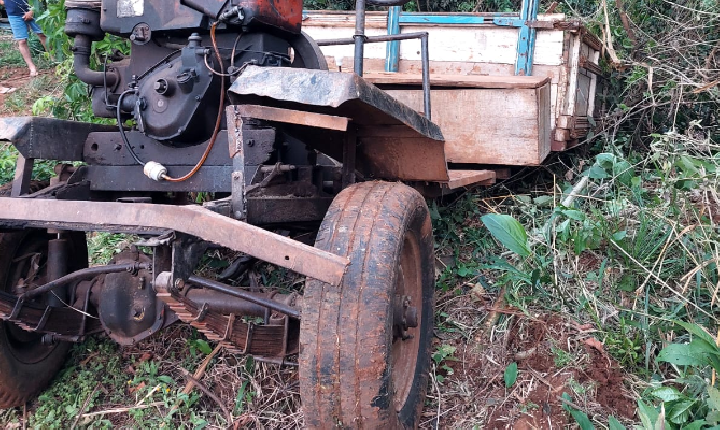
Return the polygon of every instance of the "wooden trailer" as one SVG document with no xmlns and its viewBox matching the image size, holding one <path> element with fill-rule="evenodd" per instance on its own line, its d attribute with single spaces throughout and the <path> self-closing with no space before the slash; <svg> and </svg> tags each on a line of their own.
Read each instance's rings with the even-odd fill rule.
<svg viewBox="0 0 720 430">
<path fill-rule="evenodd" d="M 538 165 L 553 151 L 561 151 L 571 147 L 587 134 L 596 111 L 595 96 L 601 71 L 598 65 L 601 43 L 578 23 L 567 20 L 564 14 L 539 14 L 528 11 L 517 13 L 407 13 L 391 7 L 389 12 L 367 12 L 364 29 L 368 36 L 428 32 L 432 121 L 440 126 L 446 140 L 445 150 L 448 163 L 483 165 Z M 419 40 L 404 40 L 366 45 L 364 52 L 364 78 L 390 93 L 395 98 L 419 112 L 423 112 L 423 93 L 421 89 L 421 54 Z M 317 40 L 352 37 L 356 18 L 353 12 L 305 11 L 303 30 Z M 352 45 L 321 47 L 331 70 L 352 73 L 354 66 Z"/>
</svg>

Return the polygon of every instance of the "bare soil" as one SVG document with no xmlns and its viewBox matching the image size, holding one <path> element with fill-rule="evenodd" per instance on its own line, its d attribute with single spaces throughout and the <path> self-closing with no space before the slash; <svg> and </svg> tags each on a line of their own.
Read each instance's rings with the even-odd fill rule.
<svg viewBox="0 0 720 430">
<path fill-rule="evenodd" d="M 5 101 L 8 96 L 29 86 L 34 78 L 30 78 L 28 67 L 0 67 L 0 117 L 5 116 L 27 116 L 32 115 L 32 103 L 27 103 L 21 112 L 10 112 L 4 109 Z M 41 76 L 53 73 L 53 69 L 38 69 L 39 75 Z"/>
<path fill-rule="evenodd" d="M 605 423 L 611 415 L 624 422 L 633 422 L 636 402 L 624 385 L 626 379 L 620 366 L 604 349 L 592 324 L 581 324 L 558 314 L 541 313 L 529 316 L 516 309 L 504 307 L 495 310 L 485 302 L 486 309 L 501 314 L 495 324 L 488 325 L 486 320 L 476 325 L 477 329 L 473 336 L 443 341 L 456 346 L 455 361 L 447 362 L 454 372 L 435 386 L 431 395 L 433 402 L 424 411 L 427 427 L 452 428 L 521 429 L 546 429 L 573 428 L 576 424 L 561 397 L 564 392 L 568 394 L 574 407 L 586 413 L 590 419 Z M 514 362 L 518 364 L 518 379 L 510 388 L 506 388 L 503 375 L 507 366 Z M 453 299 L 455 308 L 476 309 L 481 319 L 482 303 L 468 303 L 472 299 L 468 296 Z M 461 325 L 469 326 L 469 320 L 464 320 Z"/>
</svg>

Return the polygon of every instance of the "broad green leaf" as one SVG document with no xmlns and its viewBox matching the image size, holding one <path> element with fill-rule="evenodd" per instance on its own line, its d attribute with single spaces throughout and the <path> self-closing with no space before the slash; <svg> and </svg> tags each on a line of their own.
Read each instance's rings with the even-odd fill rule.
<svg viewBox="0 0 720 430">
<path fill-rule="evenodd" d="M 666 362 L 677 365 L 705 366 L 709 364 L 709 361 L 705 353 L 696 349 L 691 346 L 693 344 L 671 344 L 661 350 L 656 359 L 657 362 Z"/>
<path fill-rule="evenodd" d="M 710 410 L 712 411 L 709 411 L 706 417 L 708 424 L 718 425 L 716 424 L 720 422 L 720 411 L 714 410 Z"/>
<path fill-rule="evenodd" d="M 619 241 L 623 239 L 627 236 L 627 232 L 626 230 L 622 230 L 617 232 L 612 235 L 613 240 L 617 241 L 615 242 Z"/>
<path fill-rule="evenodd" d="M 689 424 L 683 426 L 681 430 L 700 430 L 705 424 L 709 424 L 704 420 L 696 420 Z"/>
<path fill-rule="evenodd" d="M 508 388 L 512 387 L 515 383 L 517 379 L 518 373 L 518 366 L 515 361 L 507 366 L 504 372 L 504 377 L 505 387 Z"/>
<path fill-rule="evenodd" d="M 194 346 L 200 350 L 203 354 L 208 354 L 212 353 L 212 349 L 206 341 L 202 339 L 197 339 L 192 341 Z"/>
<path fill-rule="evenodd" d="M 610 153 L 601 153 L 596 156 L 596 161 L 598 165 L 606 169 L 611 169 L 616 162 L 617 158 L 614 154 Z"/>
<path fill-rule="evenodd" d="M 685 322 L 686 321 L 673 320 L 673 323 L 677 324 L 681 326 L 690 333 L 714 345 L 715 343 L 715 338 L 709 333 L 700 326 L 699 325 Z"/>
<path fill-rule="evenodd" d="M 596 428 L 589 419 L 586 413 L 571 407 L 563 402 L 563 408 L 570 413 L 573 418 L 578 424 L 582 430 L 593 430 Z M 562 397 L 568 401 L 572 401 L 571 397 L 567 393 L 563 393 Z"/>
<path fill-rule="evenodd" d="M 619 181 L 624 184 L 629 185 L 632 178 L 633 171 L 632 166 L 629 162 L 623 160 L 619 162 L 613 166 L 613 175 L 616 176 Z"/>
<path fill-rule="evenodd" d="M 674 404 L 667 415 L 667 419 L 673 423 L 678 424 L 683 424 L 688 420 L 690 413 L 691 408 L 696 404 L 696 401 L 688 399 L 680 401 Z"/>
<path fill-rule="evenodd" d="M 676 389 L 671 387 L 661 387 L 652 391 L 650 394 L 666 402 L 680 399 L 686 397 Z"/>
<path fill-rule="evenodd" d="M 546 206 L 550 204 L 553 200 L 552 196 L 545 195 L 541 195 L 534 198 L 533 199 L 533 204 L 540 206 Z"/>
<path fill-rule="evenodd" d="M 606 171 L 602 167 L 597 165 L 594 165 L 589 168 L 588 172 L 588 176 L 592 179 L 601 179 L 608 178 L 609 176 Z"/>
<path fill-rule="evenodd" d="M 526 256 L 530 255 L 526 230 L 520 223 L 511 216 L 498 214 L 487 214 L 480 219 L 488 229 L 492 236 L 496 238 L 503 245 L 512 251 L 522 256 Z"/>
<path fill-rule="evenodd" d="M 617 420 L 614 416 L 610 416 L 609 419 L 609 430 L 626 430 L 626 427 Z"/>
<path fill-rule="evenodd" d="M 638 414 L 644 429 L 653 429 L 655 424 L 658 419 L 659 414 L 657 410 L 651 405 L 645 404 L 642 400 L 638 399 Z"/>
<path fill-rule="evenodd" d="M 720 391 L 712 386 L 708 385 L 708 397 L 707 404 L 709 408 L 720 412 Z"/>
<path fill-rule="evenodd" d="M 575 220 L 581 221 L 585 219 L 586 217 L 584 212 L 578 210 L 570 209 L 560 209 L 561 213 L 568 218 Z"/>
</svg>

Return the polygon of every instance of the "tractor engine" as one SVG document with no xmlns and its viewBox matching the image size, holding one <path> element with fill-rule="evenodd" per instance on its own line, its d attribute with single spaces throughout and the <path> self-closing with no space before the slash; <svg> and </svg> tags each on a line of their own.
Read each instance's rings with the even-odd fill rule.
<svg viewBox="0 0 720 430">
<path fill-rule="evenodd" d="M 119 123 L 132 118 L 139 132 L 166 145 L 185 146 L 201 144 L 211 136 L 216 127 L 218 108 L 224 95 L 221 91 L 223 78 L 231 80 L 248 65 L 276 67 L 292 65 L 292 46 L 301 34 L 302 0 L 186 0 L 175 2 L 156 0 L 133 0 L 69 1 L 65 2 L 68 11 L 65 29 L 67 35 L 74 38 L 74 64 L 76 76 L 91 87 L 93 113 L 96 117 L 117 118 Z M 131 52 L 128 57 L 119 52 L 112 53 L 103 58 L 102 71 L 90 68 L 91 44 L 102 39 L 107 33 L 131 40 Z"/>
</svg>

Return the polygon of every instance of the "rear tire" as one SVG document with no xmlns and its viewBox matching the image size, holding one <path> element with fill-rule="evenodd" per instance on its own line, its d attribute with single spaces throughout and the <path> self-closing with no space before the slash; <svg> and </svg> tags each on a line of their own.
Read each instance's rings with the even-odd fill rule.
<svg viewBox="0 0 720 430">
<path fill-rule="evenodd" d="M 0 409 L 21 406 L 45 388 L 62 366 L 70 344 L 66 342 L 59 342 L 53 345 L 42 345 L 40 334 L 27 332 L 10 322 L 0 321 Z M 47 259 L 47 241 L 53 237 L 42 230 L 23 230 L 23 231 L 0 234 L 0 289 L 6 293 L 11 293 L 19 278 L 27 277 L 32 259 L 27 255 L 40 254 L 37 277 L 40 281 L 44 274 L 44 266 Z M 70 259 L 67 270 L 72 271 L 87 267 L 87 250 L 84 232 L 71 232 L 68 239 Z"/>
<path fill-rule="evenodd" d="M 315 247 L 349 257 L 350 264 L 340 288 L 313 280 L 306 282 L 301 325 L 300 369 L 300 387 L 306 426 L 312 428 L 335 426 L 355 428 L 416 428 L 427 387 L 433 319 L 433 239 L 428 207 L 420 193 L 400 183 L 366 182 L 353 185 L 342 191 L 334 200 L 320 228 Z M 417 311 L 417 326 L 406 329 L 413 337 L 404 341 L 398 334 L 396 299 L 409 296 Z"/>
</svg>

